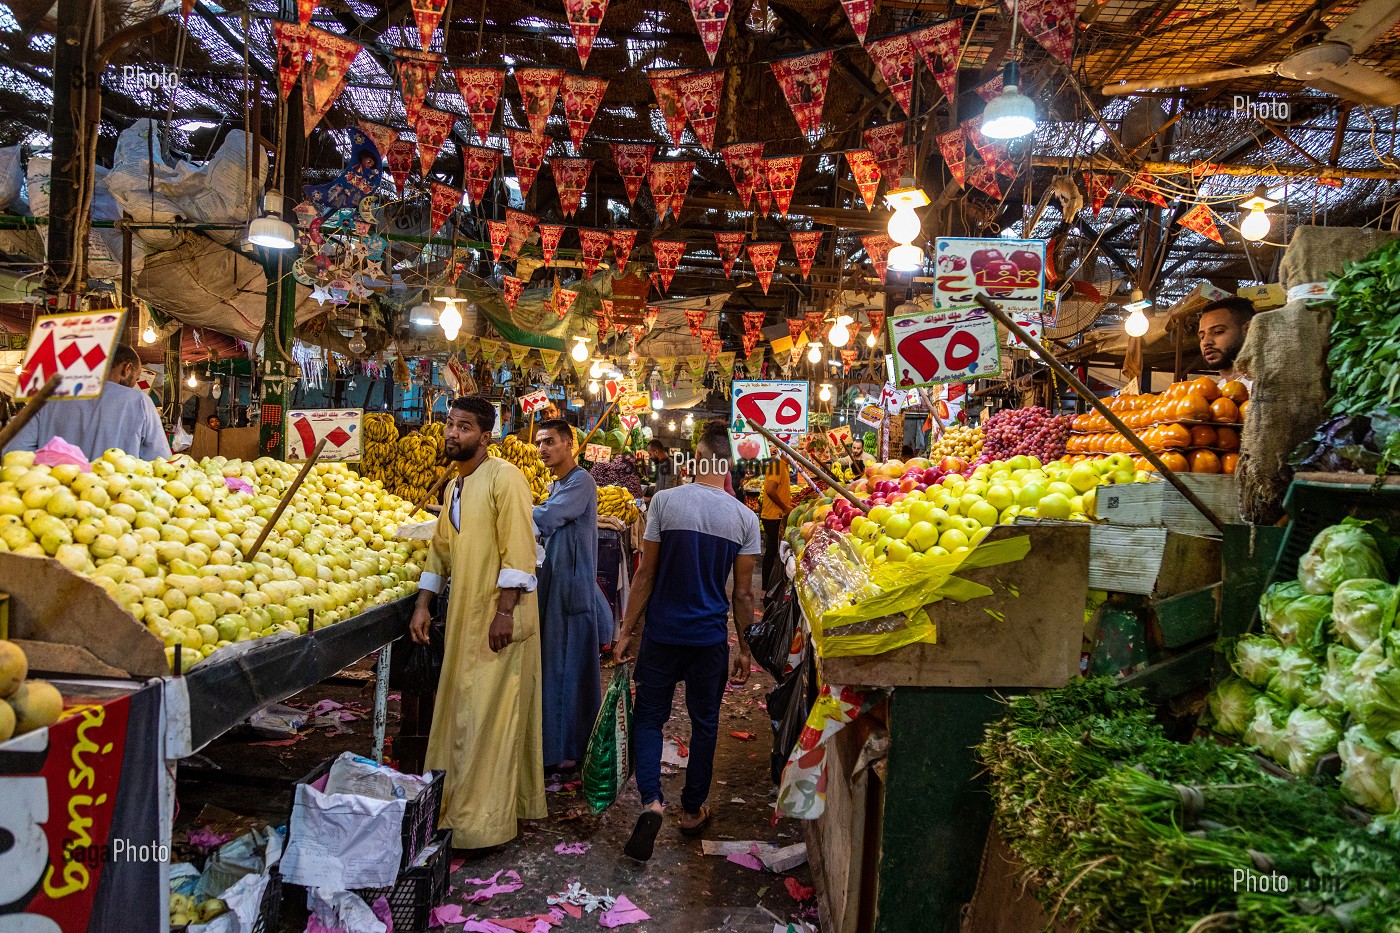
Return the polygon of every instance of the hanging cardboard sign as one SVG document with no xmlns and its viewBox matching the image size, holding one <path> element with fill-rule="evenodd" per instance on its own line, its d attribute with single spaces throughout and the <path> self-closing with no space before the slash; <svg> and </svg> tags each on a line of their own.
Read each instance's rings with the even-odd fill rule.
<svg viewBox="0 0 1400 933">
<path fill-rule="evenodd" d="M 487 142 L 499 107 L 505 72 L 503 68 L 481 67 L 460 67 L 453 70 L 459 93 L 470 115 L 474 127 L 482 144 Z"/>
<path fill-rule="evenodd" d="M 1000 354 L 996 322 L 988 313 L 977 307 L 953 310 L 923 312 L 890 318 L 889 342 L 898 387 L 905 389 L 993 376 L 1000 372 Z"/>
<path fill-rule="evenodd" d="M 60 384 L 50 398 L 54 400 L 88 399 L 100 396 L 111 364 L 111 355 L 120 337 L 126 309 L 109 310 L 42 315 L 35 318 L 17 382 L 15 401 L 26 401 L 39 391 L 53 375 L 60 376 Z"/>
<path fill-rule="evenodd" d="M 820 133 L 822 114 L 829 81 L 830 70 L 834 52 L 830 49 L 787 58 L 770 63 L 771 68 L 802 133 L 810 138 Z"/>
<path fill-rule="evenodd" d="M 880 406 L 874 405 L 867 405 L 862 407 L 857 416 L 857 421 L 862 424 L 874 429 L 878 429 L 882 424 L 884 416 L 884 410 Z"/>
<path fill-rule="evenodd" d="M 629 200 L 629 206 L 634 205 L 635 200 L 648 176 L 656 147 L 651 144 L 614 143 L 610 145 L 616 167 L 623 180 Z"/>
<path fill-rule="evenodd" d="M 842 425 L 826 432 L 826 437 L 830 446 L 837 450 L 843 450 L 851 444 L 853 440 L 852 428 L 848 425 Z"/>
<path fill-rule="evenodd" d="M 348 462 L 361 460 L 361 422 L 364 409 L 293 409 L 288 411 L 286 418 L 286 461 L 291 462 L 304 462 L 321 440 L 325 438 L 326 444 L 320 456 L 321 461 Z"/>
<path fill-rule="evenodd" d="M 935 239 L 934 260 L 936 273 L 933 294 L 934 309 L 961 308 L 973 304 L 976 293 L 982 291 L 1014 317 L 1022 315 L 1040 315 L 1043 305 L 1045 252 L 1046 241 L 999 238 L 969 238 L 939 237 Z"/>
<path fill-rule="evenodd" d="M 731 430 L 745 433 L 750 425 L 756 424 L 780 436 L 806 433 L 808 424 L 809 400 L 809 382 L 801 381 L 734 380 L 732 384 Z"/>
<path fill-rule="evenodd" d="M 517 398 L 524 416 L 528 416 L 546 407 L 549 403 L 548 390 L 540 389 Z"/>
<path fill-rule="evenodd" d="M 581 152 L 583 141 L 600 107 L 610 81 L 606 78 L 569 74 L 564 77 L 561 87 L 561 95 L 564 101 L 564 109 L 572 143 L 576 152 Z"/>
<path fill-rule="evenodd" d="M 585 459 L 593 463 L 606 463 L 611 461 L 612 457 L 612 450 L 607 445 L 590 443 L 586 445 Z"/>
<path fill-rule="evenodd" d="M 650 410 L 650 398 L 646 392 L 629 392 L 619 397 L 617 409 L 620 415 L 640 416 Z"/>
</svg>

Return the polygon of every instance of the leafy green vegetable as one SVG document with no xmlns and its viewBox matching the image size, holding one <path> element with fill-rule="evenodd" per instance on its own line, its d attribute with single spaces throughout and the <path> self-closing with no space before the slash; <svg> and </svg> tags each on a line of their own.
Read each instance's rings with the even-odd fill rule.
<svg viewBox="0 0 1400 933">
<path fill-rule="evenodd" d="M 1355 804 L 1377 813 L 1390 813 L 1396 810 L 1394 786 L 1400 775 L 1400 758 L 1369 734 L 1363 726 L 1355 725 L 1348 729 L 1338 745 L 1338 754 L 1342 761 L 1341 784 L 1343 793 Z"/>
<path fill-rule="evenodd" d="M 1320 646 L 1325 629 L 1323 624 L 1330 616 L 1333 602 L 1329 596 L 1306 594 L 1302 583 L 1290 581 L 1272 584 L 1262 596 L 1260 602 L 1260 616 L 1266 627 L 1286 646 L 1295 645 L 1313 651 Z"/>
<path fill-rule="evenodd" d="M 1315 537 L 1308 551 L 1300 561 L 1298 579 L 1308 594 L 1331 594 L 1341 583 L 1351 580 L 1368 578 L 1381 579 L 1389 577 L 1375 538 L 1358 523 L 1344 522 L 1324 529 Z M 1400 375 L 1400 364 L 1396 365 L 1396 372 Z"/>
<path fill-rule="evenodd" d="M 1349 264 L 1333 282 L 1333 316 L 1328 353 L 1328 364 L 1333 390 L 1330 408 L 1334 413 L 1363 414 L 1382 409 L 1400 412 L 1400 240 L 1382 246 L 1361 261 Z"/>
<path fill-rule="evenodd" d="M 1278 668 L 1266 687 L 1267 693 L 1283 702 L 1289 707 L 1301 705 L 1315 708 L 1327 705 L 1327 698 L 1322 689 L 1323 668 L 1304 650 L 1296 646 L 1285 647 L 1280 655 Z"/>
<path fill-rule="evenodd" d="M 1222 681 L 1208 697 L 1208 706 L 1217 731 L 1228 736 L 1239 737 L 1253 716 L 1255 699 L 1262 695 L 1252 685 L 1237 677 L 1230 677 Z"/>
<path fill-rule="evenodd" d="M 1345 704 L 1345 692 L 1352 679 L 1351 669 L 1360 653 L 1343 645 L 1335 644 L 1328 646 L 1326 670 L 1323 676 L 1321 689 L 1326 698 L 1326 707 L 1333 709 L 1342 709 Z"/>
<path fill-rule="evenodd" d="M 1283 733 L 1279 740 L 1280 763 L 1295 774 L 1302 775 L 1312 774 L 1319 758 L 1335 749 L 1341 734 L 1334 717 L 1321 711 L 1299 706 L 1289 714 Z"/>
<path fill-rule="evenodd" d="M 1396 594 L 1396 588 L 1383 580 L 1365 578 L 1345 581 L 1333 593 L 1332 622 L 1337 636 L 1359 651 L 1367 648 L 1374 642 L 1384 638 L 1387 632 L 1383 625 Z"/>
<path fill-rule="evenodd" d="M 1231 666 L 1238 675 L 1256 687 L 1265 687 L 1276 672 L 1283 647 L 1275 638 L 1265 635 L 1249 635 L 1241 638 L 1235 643 L 1233 660 Z"/>
<path fill-rule="evenodd" d="M 1277 761 L 1285 756 L 1280 743 L 1286 726 L 1289 710 L 1273 697 L 1262 695 L 1256 699 L 1252 717 L 1240 737 L 1245 744 L 1258 748 L 1265 756 Z"/>
</svg>

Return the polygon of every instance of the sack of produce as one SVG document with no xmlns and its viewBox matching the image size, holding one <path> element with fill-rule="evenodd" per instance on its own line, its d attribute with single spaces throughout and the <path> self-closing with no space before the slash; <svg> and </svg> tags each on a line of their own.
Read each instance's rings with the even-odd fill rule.
<svg viewBox="0 0 1400 933">
<path fill-rule="evenodd" d="M 583 797 L 593 814 L 600 814 L 614 803 L 633 769 L 633 758 L 631 752 L 631 722 L 632 718 L 630 665 L 624 663 L 617 667 L 605 695 L 589 740 L 582 770 Z"/>
<path fill-rule="evenodd" d="M 1340 524 L 1323 529 L 1314 539 L 1308 551 L 1299 562 L 1298 580 L 1308 594 L 1332 594 L 1338 586 L 1349 580 L 1364 579 L 1383 579 L 1389 576 L 1375 539 L 1359 522 L 1345 521 Z"/>
</svg>

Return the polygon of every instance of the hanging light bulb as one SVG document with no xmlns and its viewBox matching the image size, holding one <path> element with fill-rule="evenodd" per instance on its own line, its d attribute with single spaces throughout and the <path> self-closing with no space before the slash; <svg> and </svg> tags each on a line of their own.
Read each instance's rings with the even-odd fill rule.
<svg viewBox="0 0 1400 933">
<path fill-rule="evenodd" d="M 437 325 L 439 321 L 439 311 L 426 301 L 418 304 L 411 310 L 409 319 L 411 324 L 427 326 Z"/>
<path fill-rule="evenodd" d="M 448 341 L 454 341 L 457 337 L 464 320 L 456 307 L 456 298 L 447 297 L 437 299 L 444 302 L 446 306 L 439 316 L 439 323 L 442 328 L 444 336 Z"/>
<path fill-rule="evenodd" d="M 844 347 L 849 343 L 851 335 L 849 327 L 854 321 L 854 317 L 843 314 L 838 316 L 834 325 L 828 335 L 829 342 L 835 347 Z"/>
<path fill-rule="evenodd" d="M 653 410 L 660 410 L 665 406 L 659 392 L 652 392 L 651 403 L 650 403 Z"/>
<path fill-rule="evenodd" d="M 575 336 L 575 344 L 571 350 L 572 359 L 577 362 L 582 362 L 588 359 L 589 352 L 587 345 L 587 338 L 582 336 Z"/>
<path fill-rule="evenodd" d="M 600 385 L 597 379 L 595 378 L 588 383 L 588 390 L 590 394 L 597 395 L 600 390 Z"/>
<path fill-rule="evenodd" d="M 673 432 L 677 429 L 676 421 L 672 420 L 667 423 L 667 430 Z"/>
<path fill-rule="evenodd" d="M 595 380 L 599 379 L 603 374 L 603 361 L 596 357 L 592 362 L 589 372 L 591 378 Z"/>
<path fill-rule="evenodd" d="M 280 192 L 272 188 L 264 194 L 264 214 L 250 222 L 248 239 L 251 244 L 269 249 L 284 250 L 295 248 L 295 229 L 281 217 L 283 206 L 283 198 Z"/>
<path fill-rule="evenodd" d="M 358 355 L 365 354 L 367 347 L 366 342 L 362 333 L 357 329 L 355 333 L 348 342 L 347 346 L 351 353 Z"/>
<path fill-rule="evenodd" d="M 154 329 L 148 324 L 143 331 L 141 335 L 141 340 L 143 344 L 150 345 L 156 342 L 158 335 Z"/>
<path fill-rule="evenodd" d="M 694 418 L 693 413 L 687 413 L 684 420 L 685 427 L 690 427 L 694 422 Z"/>
<path fill-rule="evenodd" d="M 15 364 L 14 371 L 14 375 L 18 376 L 22 375 L 23 371 L 23 366 L 22 362 Z"/>
<path fill-rule="evenodd" d="M 1240 224 L 1240 232 L 1243 239 L 1253 242 L 1262 240 L 1270 233 L 1271 221 L 1265 210 L 1278 205 L 1277 201 L 1269 198 L 1266 186 L 1260 183 L 1256 188 L 1252 196 L 1242 201 L 1240 206 L 1250 212 Z"/>
<path fill-rule="evenodd" d="M 186 381 L 187 386 L 192 389 L 198 387 L 198 382 L 195 374 L 193 370 L 191 370 Z"/>
<path fill-rule="evenodd" d="M 1019 66 L 1016 61 L 1006 62 L 1003 78 L 1003 89 L 1000 95 L 987 104 L 983 113 L 981 131 L 985 137 L 1001 140 L 1015 139 L 1031 134 L 1036 128 L 1036 113 L 1034 101 L 1019 93 Z"/>
<path fill-rule="evenodd" d="M 222 394 L 222 389 L 221 382 L 216 380 L 212 383 L 210 395 L 213 399 L 218 400 Z"/>
<path fill-rule="evenodd" d="M 912 244 L 900 244 L 890 249 L 887 258 L 888 267 L 891 271 L 902 272 L 916 272 L 922 270 L 924 258 L 923 250 Z"/>
<path fill-rule="evenodd" d="M 911 207 L 901 206 L 892 213 L 888 222 L 887 231 L 892 240 L 898 243 L 911 243 L 921 233 L 921 220 Z"/>
<path fill-rule="evenodd" d="M 823 402 L 830 402 L 832 395 L 831 388 L 831 384 L 827 383 L 822 383 L 820 387 L 819 396 L 819 400 Z"/>
<path fill-rule="evenodd" d="M 877 344 L 877 339 L 876 334 L 873 329 L 866 339 L 866 345 L 870 348 L 875 348 Z"/>
<path fill-rule="evenodd" d="M 814 342 L 809 345 L 807 357 L 809 363 L 815 364 L 820 363 L 821 357 L 822 345 L 818 342 Z"/>
<path fill-rule="evenodd" d="M 900 187 L 886 194 L 886 203 L 893 211 L 888 223 L 887 231 L 891 239 L 898 244 L 887 255 L 888 268 L 895 271 L 917 271 L 923 267 L 923 251 L 912 244 L 921 232 L 921 221 L 915 210 L 930 203 L 928 196 L 915 182 L 914 178 L 905 176 L 900 183 Z"/>
<path fill-rule="evenodd" d="M 659 413 L 654 410 L 650 412 L 650 421 L 659 421 Z"/>
<path fill-rule="evenodd" d="M 1149 319 L 1141 308 L 1131 312 L 1124 322 L 1125 332 L 1132 337 L 1141 337 L 1148 332 L 1150 325 Z"/>
</svg>

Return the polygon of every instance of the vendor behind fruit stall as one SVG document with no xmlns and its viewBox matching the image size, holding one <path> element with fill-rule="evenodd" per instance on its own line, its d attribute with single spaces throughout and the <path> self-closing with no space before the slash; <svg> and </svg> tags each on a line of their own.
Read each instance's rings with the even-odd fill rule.
<svg viewBox="0 0 1400 933">
<path fill-rule="evenodd" d="M 1212 302 L 1203 308 L 1198 320 L 1198 336 L 1201 354 L 1207 366 L 1217 371 L 1216 382 L 1221 385 L 1234 380 L 1252 390 L 1252 381 L 1236 371 L 1235 362 L 1242 348 L 1255 310 L 1252 302 L 1242 297 L 1231 297 Z"/>
<path fill-rule="evenodd" d="M 118 344 L 114 350 L 106 382 L 98 398 L 53 401 L 43 407 L 19 432 L 6 449 L 12 451 L 36 451 L 58 436 L 81 449 L 89 461 L 99 459 L 106 450 L 116 447 L 145 461 L 172 455 L 157 409 L 147 394 L 136 387 L 141 371 L 140 359 L 130 345 Z"/>
</svg>

